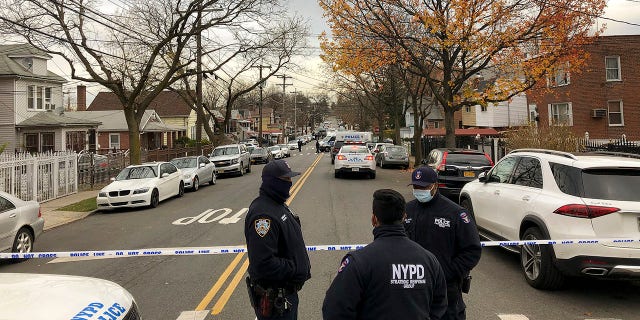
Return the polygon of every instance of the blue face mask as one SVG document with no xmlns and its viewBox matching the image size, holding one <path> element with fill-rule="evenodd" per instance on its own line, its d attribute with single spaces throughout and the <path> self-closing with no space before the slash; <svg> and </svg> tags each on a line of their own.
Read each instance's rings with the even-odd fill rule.
<svg viewBox="0 0 640 320">
<path fill-rule="evenodd" d="M 431 201 L 433 197 L 431 193 L 431 190 L 425 190 L 413 189 L 413 194 L 414 196 L 419 202 L 424 203 Z"/>
</svg>

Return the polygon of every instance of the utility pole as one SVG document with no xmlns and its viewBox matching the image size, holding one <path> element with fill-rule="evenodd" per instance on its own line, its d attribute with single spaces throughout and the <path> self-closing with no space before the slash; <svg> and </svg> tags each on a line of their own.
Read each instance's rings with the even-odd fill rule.
<svg viewBox="0 0 640 320">
<path fill-rule="evenodd" d="M 259 102 L 259 130 L 258 128 L 259 134 L 259 145 L 262 146 L 262 142 L 263 138 L 262 133 L 264 132 L 262 131 L 263 125 L 262 126 L 263 119 L 262 109 L 263 107 L 263 92 L 264 84 L 263 75 L 262 71 L 264 68 L 271 69 L 271 66 L 265 65 L 256 65 L 258 66 L 253 66 L 251 67 L 258 68 L 259 68 Z"/>
<path fill-rule="evenodd" d="M 202 150 L 201 142 L 202 138 L 202 127 L 204 120 L 202 116 L 203 111 L 202 104 L 202 62 L 201 23 L 201 19 L 202 11 L 201 2 L 198 2 L 198 7 L 196 21 L 197 19 L 197 27 L 198 31 L 196 37 L 197 46 L 196 59 L 196 107 L 197 111 L 196 130 L 196 154 L 201 156 Z"/>
<path fill-rule="evenodd" d="M 286 131 L 287 127 L 287 123 L 286 119 L 287 119 L 285 111 L 286 86 L 293 85 L 292 83 L 286 83 L 287 79 L 293 78 L 292 77 L 285 74 L 281 75 L 276 75 L 277 78 L 281 78 L 283 80 L 282 84 L 276 84 L 282 86 L 283 94 L 282 100 L 283 98 L 282 105 L 283 108 L 282 113 L 284 118 L 285 118 L 283 130 L 284 135 L 287 135 Z M 287 141 L 283 141 L 284 143 L 288 143 L 288 139 Z"/>
<path fill-rule="evenodd" d="M 298 93 L 297 88 L 294 88 L 294 91 L 289 92 L 294 94 L 294 128 L 293 130 L 295 135 L 297 136 L 297 95 Z"/>
</svg>

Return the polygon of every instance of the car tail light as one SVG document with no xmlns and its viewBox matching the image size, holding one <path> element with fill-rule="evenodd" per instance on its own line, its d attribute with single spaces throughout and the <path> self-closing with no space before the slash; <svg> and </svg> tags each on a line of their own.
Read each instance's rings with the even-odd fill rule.
<svg viewBox="0 0 640 320">
<path fill-rule="evenodd" d="M 337 160 L 347 160 L 346 156 L 342 155 L 338 155 L 337 158 Z"/>
<path fill-rule="evenodd" d="M 440 188 L 445 187 L 446 189 L 446 184 L 444 183 L 438 183 L 438 188 Z"/>
<path fill-rule="evenodd" d="M 42 217 L 41 207 L 39 207 L 38 218 Z"/>
<path fill-rule="evenodd" d="M 443 158 L 441 163 L 437 168 L 438 171 L 445 171 L 446 159 L 448 154 L 446 151 L 443 155 Z"/>
<path fill-rule="evenodd" d="M 616 212 L 621 209 L 613 207 L 593 206 L 589 206 L 581 204 L 568 204 L 570 205 L 565 205 L 555 210 L 554 213 L 574 217 L 582 218 L 586 218 L 590 219 L 600 217 L 612 213 Z"/>
<path fill-rule="evenodd" d="M 493 168 L 494 164 L 492 160 L 486 152 L 485 154 L 484 154 L 487 159 L 488 159 L 491 166 L 492 166 Z"/>
<path fill-rule="evenodd" d="M 373 160 L 373 156 L 371 155 L 367 155 L 369 156 L 365 156 L 365 160 Z"/>
</svg>

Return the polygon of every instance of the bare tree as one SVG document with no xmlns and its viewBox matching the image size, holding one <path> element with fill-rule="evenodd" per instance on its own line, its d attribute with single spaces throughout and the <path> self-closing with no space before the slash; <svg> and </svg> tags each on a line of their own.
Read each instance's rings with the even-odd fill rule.
<svg viewBox="0 0 640 320">
<path fill-rule="evenodd" d="M 146 109 L 157 95 L 172 84 L 194 73 L 183 71 L 196 60 L 190 47 L 195 36 L 213 27 L 228 28 L 242 28 L 241 23 L 258 19 L 278 5 L 278 0 L 152 0 L 144 1 L 124 0 L 115 13 L 107 14 L 106 9 L 93 1 L 76 0 L 62 1 L 21 0 L 0 9 L 0 28 L 5 34 L 18 35 L 35 47 L 48 53 L 62 56 L 69 63 L 72 79 L 100 84 L 113 92 L 122 103 L 129 131 L 131 163 L 140 163 L 140 135 L 139 124 Z M 207 11 L 215 11 L 196 23 L 194 17 L 204 17 Z"/>
</svg>

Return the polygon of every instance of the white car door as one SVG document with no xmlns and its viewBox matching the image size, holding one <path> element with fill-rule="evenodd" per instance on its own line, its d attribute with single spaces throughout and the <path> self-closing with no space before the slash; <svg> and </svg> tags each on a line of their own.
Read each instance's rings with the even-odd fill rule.
<svg viewBox="0 0 640 320">
<path fill-rule="evenodd" d="M 175 193 L 174 188 L 173 177 L 170 170 L 170 165 L 166 163 L 160 164 L 160 176 L 158 182 L 158 187 L 160 194 L 160 200 L 163 200 Z M 165 176 L 166 173 L 169 176 Z"/>
<path fill-rule="evenodd" d="M 199 159 L 200 163 L 204 164 L 204 167 L 201 167 L 202 172 L 200 176 L 200 180 L 204 182 L 208 182 L 212 180 L 213 170 L 214 165 L 205 157 L 201 156 Z"/>
<path fill-rule="evenodd" d="M 0 197 L 0 251 L 10 249 L 13 244 L 16 226 L 18 209 L 16 209 L 15 205 L 10 201 L 1 196 Z"/>
<path fill-rule="evenodd" d="M 496 164 L 492 170 L 487 174 L 485 182 L 478 186 L 477 191 L 473 193 L 472 202 L 475 219 L 478 226 L 500 236 L 500 218 L 503 212 L 512 209 L 503 206 L 502 202 L 504 198 L 503 194 L 505 186 L 509 183 L 512 172 L 517 162 L 517 157 L 506 157 Z"/>
<path fill-rule="evenodd" d="M 519 227 L 521 222 L 526 215 L 532 214 L 537 215 L 534 211 L 536 206 L 536 200 L 542 191 L 543 185 L 543 176 L 540 161 L 533 157 L 521 156 L 513 172 L 510 183 L 501 185 L 502 188 L 500 196 L 500 208 L 504 208 L 504 210 L 497 210 L 496 222 L 500 235 L 509 240 L 519 240 Z"/>
</svg>

